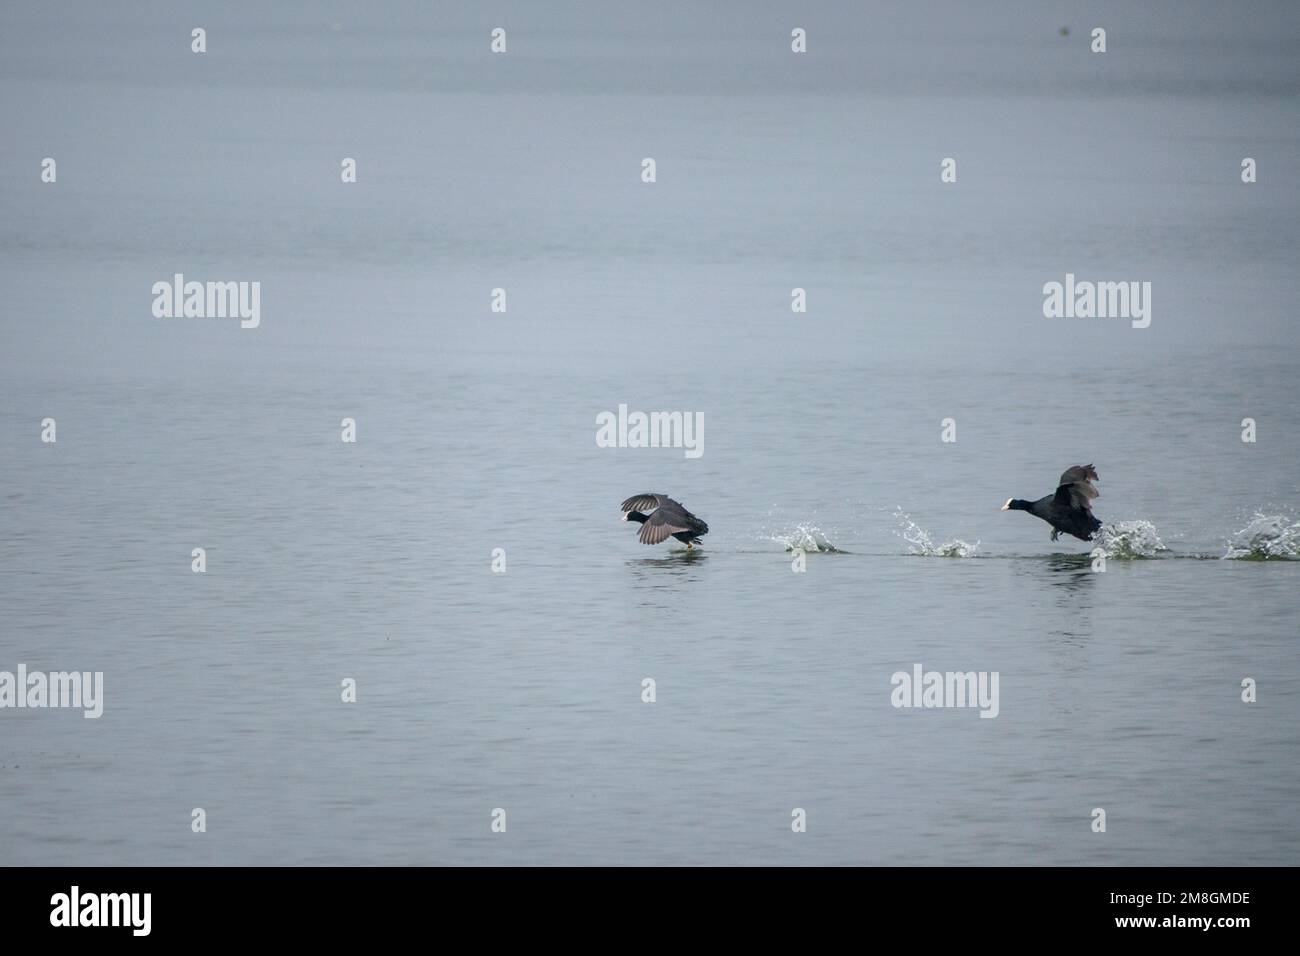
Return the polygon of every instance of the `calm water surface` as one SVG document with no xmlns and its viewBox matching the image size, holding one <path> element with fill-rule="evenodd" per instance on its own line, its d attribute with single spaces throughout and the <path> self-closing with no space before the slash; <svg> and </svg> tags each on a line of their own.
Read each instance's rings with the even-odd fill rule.
<svg viewBox="0 0 1300 956">
<path fill-rule="evenodd" d="M 791 14 L 775 5 L 743 18 L 671 6 L 651 31 L 630 11 L 514 10 L 509 56 L 492 61 L 479 17 L 415 5 L 209 12 L 206 59 L 187 52 L 197 7 L 117 14 L 89 3 L 66 16 L 35 7 L 6 10 L 0 40 L 3 325 L 0 335 L 0 669 L 103 670 L 106 701 L 99 721 L 61 710 L 0 712 L 0 863 L 590 863 L 1179 864 L 1300 863 L 1298 345 L 1299 20 L 1288 6 L 1240 23 L 1208 4 L 1110 12 L 1112 52 L 1095 58 L 1066 7 L 1015 6 L 979 15 L 948 3 L 868 21 L 849 3 L 799 15 L 812 40 L 805 62 L 786 54 Z M 1082 541 L 1050 542 L 1046 525 L 999 505 L 1048 493 L 1067 464 L 1097 466 L 1108 563 L 1095 574 Z M 262 282 L 262 324 L 151 317 L 151 285 L 172 275 Z M 1153 282 L 1153 324 L 1042 318 L 1042 287 L 1065 276 Z M 912 667 L 1000 672 L 1000 715 L 893 709 L 889 676 Z M 597 448 L 595 417 L 619 406 L 704 412 L 704 451 Z M 711 525 L 701 553 L 639 546 L 617 503 L 644 490 L 676 496 Z M 341 157 L 358 158 L 359 183 L 338 183 Z M 58 184 L 37 181 L 43 155 L 58 157 Z M 937 182 L 943 156 L 958 157 L 958 183 Z M 1260 182 L 1239 182 L 1244 155 L 1259 160 Z M 790 313 L 791 288 L 808 289 L 809 313 Z M 39 443 L 43 417 L 58 419 L 57 445 Z M 489 832 L 492 808 L 508 809 L 508 833 Z M 207 548 L 207 574 L 190 573 L 191 548 Z M 496 286 L 509 290 L 507 314 L 487 310 Z M 658 183 L 639 182 L 644 156 L 658 159 Z M 807 809 L 808 833 L 790 833 L 791 808 Z M 1258 703 L 1240 702 L 1242 678 L 1259 680 Z M 338 441 L 343 417 L 357 419 L 358 443 Z M 191 808 L 207 810 L 208 833 L 190 833 Z M 1092 808 L 1107 809 L 1107 833 L 1089 831 Z"/>
</svg>

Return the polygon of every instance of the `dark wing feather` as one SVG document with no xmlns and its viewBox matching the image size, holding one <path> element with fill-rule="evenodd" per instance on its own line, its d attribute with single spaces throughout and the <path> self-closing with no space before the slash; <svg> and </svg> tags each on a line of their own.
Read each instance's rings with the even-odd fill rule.
<svg viewBox="0 0 1300 956">
<path fill-rule="evenodd" d="M 1092 499 L 1099 497 L 1099 493 L 1090 481 L 1099 478 L 1092 464 L 1085 466 L 1072 466 L 1063 473 L 1054 496 L 1054 502 L 1059 505 L 1075 508 L 1090 512 Z"/>
<path fill-rule="evenodd" d="M 642 525 L 638 536 L 641 543 L 651 545 L 658 544 L 664 541 L 673 534 L 692 530 L 679 522 L 676 515 L 667 515 L 661 510 L 656 510 Z"/>
<path fill-rule="evenodd" d="M 1058 485 L 1066 485 L 1078 482 L 1087 482 L 1091 480 L 1097 480 L 1098 476 L 1092 464 L 1086 466 L 1080 465 L 1073 466 L 1067 469 L 1061 476 Z"/>
<path fill-rule="evenodd" d="M 626 513 L 632 511 L 649 512 L 659 507 L 667 500 L 664 496 L 653 493 L 646 493 L 635 495 L 625 500 L 620 507 L 622 512 Z"/>
</svg>

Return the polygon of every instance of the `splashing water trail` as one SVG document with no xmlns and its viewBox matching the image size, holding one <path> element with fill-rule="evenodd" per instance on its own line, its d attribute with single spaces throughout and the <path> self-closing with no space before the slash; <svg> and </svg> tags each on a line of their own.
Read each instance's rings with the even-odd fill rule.
<svg viewBox="0 0 1300 956">
<path fill-rule="evenodd" d="M 786 552 L 802 551 L 806 553 L 841 553 L 840 549 L 831 543 L 824 532 L 818 526 L 800 523 L 791 530 L 781 530 L 765 533 L 765 538 L 783 545 Z"/>
<path fill-rule="evenodd" d="M 1222 557 L 1226 560 L 1300 560 L 1300 521 L 1277 515 L 1267 516 L 1257 512 L 1247 526 L 1234 534 L 1229 540 L 1228 549 Z"/>
<path fill-rule="evenodd" d="M 907 543 L 911 554 L 921 556 L 954 557 L 962 558 L 974 556 L 979 547 L 979 540 L 972 544 L 959 539 L 953 539 L 936 545 L 929 533 L 914 522 L 911 517 L 899 508 L 894 512 L 900 526 L 894 533 Z"/>
<path fill-rule="evenodd" d="M 1104 524 L 1094 539 L 1094 549 L 1100 548 L 1107 558 L 1123 560 L 1149 558 L 1170 550 L 1162 542 L 1156 528 L 1151 522 L 1140 519 L 1121 521 Z"/>
</svg>

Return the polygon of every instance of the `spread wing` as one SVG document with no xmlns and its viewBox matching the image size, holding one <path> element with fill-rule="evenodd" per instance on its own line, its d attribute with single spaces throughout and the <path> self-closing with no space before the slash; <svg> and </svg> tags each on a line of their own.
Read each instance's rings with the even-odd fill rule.
<svg viewBox="0 0 1300 956">
<path fill-rule="evenodd" d="M 632 511 L 645 512 L 650 512 L 658 508 L 667 500 L 666 496 L 650 493 L 631 496 L 624 501 L 620 507 L 622 512 L 627 513 Z"/>
<path fill-rule="evenodd" d="M 673 534 L 690 530 L 689 526 L 682 522 L 675 508 L 671 513 L 665 509 L 660 509 L 651 514 L 641 527 L 638 537 L 641 543 L 651 545 L 658 544 L 664 541 Z"/>
<path fill-rule="evenodd" d="M 1090 512 L 1092 499 L 1099 497 L 1099 493 L 1090 480 L 1097 480 L 1098 476 L 1092 464 L 1085 466 L 1072 466 L 1062 474 L 1053 500 L 1057 504 Z"/>
</svg>

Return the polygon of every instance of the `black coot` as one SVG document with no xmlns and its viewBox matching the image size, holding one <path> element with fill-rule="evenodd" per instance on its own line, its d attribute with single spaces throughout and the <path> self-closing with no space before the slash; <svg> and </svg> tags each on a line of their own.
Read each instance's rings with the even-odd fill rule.
<svg viewBox="0 0 1300 956">
<path fill-rule="evenodd" d="M 1090 482 L 1099 478 L 1092 465 L 1073 465 L 1062 474 L 1056 492 L 1034 501 L 1010 499 L 1002 506 L 1002 510 L 1018 510 L 1027 511 L 1052 525 L 1054 529 L 1050 538 L 1055 541 L 1062 532 L 1088 542 L 1103 523 L 1094 517 L 1091 510 L 1091 500 L 1100 494 Z"/>
<path fill-rule="evenodd" d="M 699 538 L 708 532 L 708 525 L 685 509 L 683 505 L 665 495 L 648 493 L 633 496 L 622 502 L 623 520 L 636 522 L 642 525 L 638 536 L 641 543 L 649 545 L 659 544 L 671 536 L 686 544 L 688 549 L 699 543 Z"/>
</svg>

